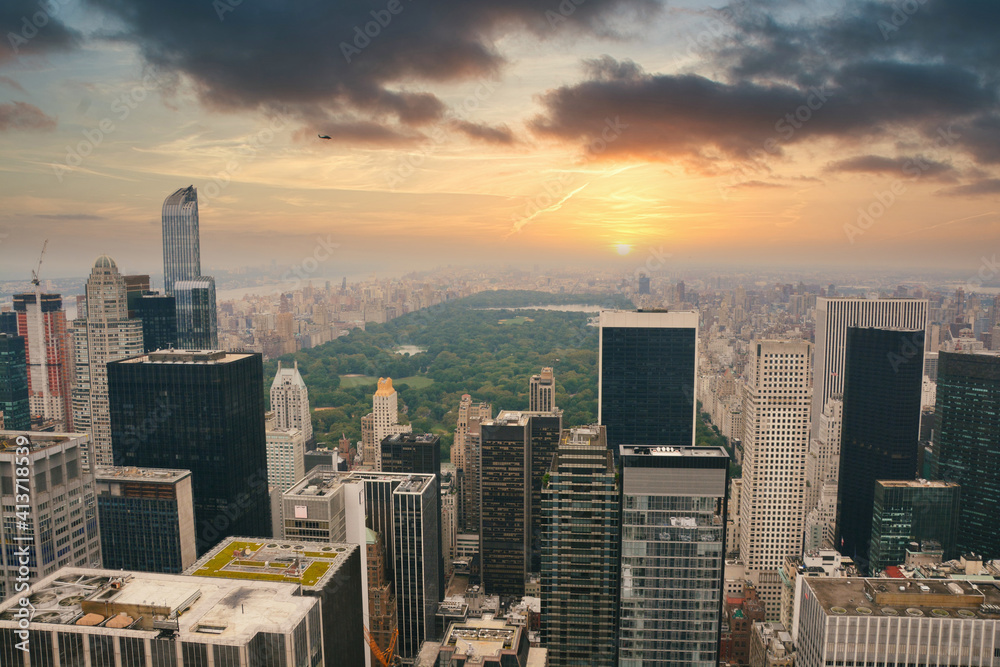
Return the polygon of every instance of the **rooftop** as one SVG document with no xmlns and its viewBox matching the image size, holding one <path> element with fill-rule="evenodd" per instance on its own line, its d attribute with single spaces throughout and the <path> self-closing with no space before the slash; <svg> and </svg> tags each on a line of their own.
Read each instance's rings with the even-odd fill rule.
<svg viewBox="0 0 1000 667">
<path fill-rule="evenodd" d="M 837 616 L 903 616 L 922 617 L 1000 619 L 1000 585 L 993 583 L 979 583 L 966 581 L 922 579 L 918 580 L 847 578 L 806 578 L 803 584 L 811 589 L 827 614 Z"/>
<path fill-rule="evenodd" d="M 32 451 L 38 451 L 65 443 L 70 444 L 79 444 L 89 440 L 89 435 L 82 433 L 62 433 L 25 431 L 14 431 L 2 430 L 0 434 L 0 455 L 7 454 L 14 454 L 17 448 L 26 446 Z M 27 443 L 17 441 L 21 437 L 27 438 Z"/>
<path fill-rule="evenodd" d="M 197 577 L 212 577 L 298 584 L 308 590 L 318 590 L 324 588 L 329 579 L 342 567 L 350 555 L 359 546 L 345 543 L 302 542 L 295 540 L 262 540 L 250 538 L 227 538 L 207 553 L 184 573 Z"/>
<path fill-rule="evenodd" d="M 728 453 L 722 447 L 709 447 L 689 446 L 681 447 L 659 446 L 644 446 L 620 445 L 620 456 L 653 456 L 676 457 L 724 457 L 728 458 Z"/>
<path fill-rule="evenodd" d="M 290 632 L 319 600 L 298 595 L 296 587 L 285 583 L 262 581 L 248 587 L 240 582 L 176 575 L 66 567 L 33 584 L 30 600 L 36 610 L 30 628 L 42 629 L 49 624 L 92 626 L 91 632 L 108 635 L 126 633 L 130 636 L 158 637 L 165 630 L 174 632 L 184 641 L 219 643 L 246 642 L 259 632 Z M 15 595 L 0 605 L 0 628 L 13 628 L 18 625 L 13 613 L 20 607 L 20 597 Z"/>
<path fill-rule="evenodd" d="M 876 484 L 880 485 L 887 488 L 953 488 L 961 486 L 958 483 L 936 480 L 916 479 L 918 480 L 877 480 Z"/>
<path fill-rule="evenodd" d="M 246 353 L 237 353 L 218 350 L 189 350 L 165 349 L 121 360 L 113 363 L 130 364 L 140 363 L 145 364 L 205 364 L 230 363 L 253 355 Z"/>
<path fill-rule="evenodd" d="M 191 475 L 191 470 L 128 467 L 112 466 L 95 466 L 95 474 L 98 481 L 138 481 L 150 483 L 173 483 Z"/>
</svg>

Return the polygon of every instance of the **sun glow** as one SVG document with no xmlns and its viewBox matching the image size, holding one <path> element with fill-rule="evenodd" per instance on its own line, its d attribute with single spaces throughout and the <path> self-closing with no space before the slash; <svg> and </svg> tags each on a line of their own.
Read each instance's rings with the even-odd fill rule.
<svg viewBox="0 0 1000 667">
<path fill-rule="evenodd" d="M 615 245 L 615 249 L 619 255 L 624 256 L 628 255 L 632 250 L 632 245 L 628 244 L 621 243 Z"/>
</svg>

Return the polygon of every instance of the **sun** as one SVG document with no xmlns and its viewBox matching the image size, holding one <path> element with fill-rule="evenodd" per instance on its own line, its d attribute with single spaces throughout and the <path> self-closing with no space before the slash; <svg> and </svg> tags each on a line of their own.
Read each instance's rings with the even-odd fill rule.
<svg viewBox="0 0 1000 667">
<path fill-rule="evenodd" d="M 615 249 L 619 255 L 624 256 L 628 255 L 632 250 L 632 245 L 628 244 L 621 243 L 615 245 Z"/>
</svg>

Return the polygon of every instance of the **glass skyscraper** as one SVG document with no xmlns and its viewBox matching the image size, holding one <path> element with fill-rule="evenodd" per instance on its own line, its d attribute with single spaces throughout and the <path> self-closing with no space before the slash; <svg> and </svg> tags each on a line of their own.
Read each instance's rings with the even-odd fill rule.
<svg viewBox="0 0 1000 667">
<path fill-rule="evenodd" d="M 878 480 L 875 485 L 873 518 L 870 545 L 870 573 L 876 575 L 887 567 L 904 563 L 908 544 L 932 539 L 942 545 L 945 559 L 955 558 L 955 547 L 958 528 L 961 487 L 956 483 L 921 480 Z"/>
<path fill-rule="evenodd" d="M 191 186 L 177 190 L 165 199 L 162 209 L 162 232 L 165 291 L 167 295 L 173 295 L 176 281 L 195 279 L 201 275 L 198 207 L 196 187 Z"/>
<path fill-rule="evenodd" d="M 0 333 L 0 410 L 3 414 L 5 430 L 26 431 L 30 429 L 29 397 L 25 343 L 24 338 Z"/>
<path fill-rule="evenodd" d="M 869 551 L 876 480 L 912 480 L 916 478 L 921 404 L 924 330 L 848 327 L 846 346 L 841 452 L 838 498 L 840 508 L 837 521 L 838 547 L 842 554 L 852 557 L 863 572 L 869 572 Z"/>
<path fill-rule="evenodd" d="M 176 347 L 178 343 L 176 297 L 163 295 L 153 292 L 146 292 L 134 300 L 134 313 L 136 318 L 142 321 L 143 341 L 144 353 Z"/>
<path fill-rule="evenodd" d="M 620 446 L 621 479 L 621 547 L 618 661 L 620 667 L 717 667 L 721 626 L 725 560 L 725 531 L 729 457 L 724 449 L 709 447 L 654 447 Z"/>
<path fill-rule="evenodd" d="M 189 469 L 192 475 L 198 554 L 202 554 L 220 539 L 230 535 L 268 536 L 271 532 L 264 415 L 262 358 L 256 353 L 197 352 L 173 350 L 147 354 L 109 363 L 107 368 L 115 465 L 155 468 Z"/>
<path fill-rule="evenodd" d="M 939 463 L 940 479 L 961 484 L 962 493 L 957 549 L 960 553 L 975 552 L 987 558 L 1000 558 L 1000 532 L 997 524 L 1000 517 L 1000 406 L 1000 356 L 989 354 L 971 354 L 940 352 L 936 405 L 937 426 L 933 440 Z"/>
<path fill-rule="evenodd" d="M 698 313 L 685 311 L 669 312 L 651 311 L 647 312 L 603 311 L 600 316 L 599 369 L 599 422 L 607 427 L 608 446 L 616 453 L 619 445 L 689 446 L 694 444 L 696 409 L 694 384 L 697 365 L 697 343 Z"/>
<path fill-rule="evenodd" d="M 181 349 L 192 350 L 210 350 L 219 349 L 218 340 L 215 281 L 212 277 L 201 276 L 194 279 L 177 281 L 174 285 L 174 297 L 176 301 L 177 346 Z"/>
</svg>

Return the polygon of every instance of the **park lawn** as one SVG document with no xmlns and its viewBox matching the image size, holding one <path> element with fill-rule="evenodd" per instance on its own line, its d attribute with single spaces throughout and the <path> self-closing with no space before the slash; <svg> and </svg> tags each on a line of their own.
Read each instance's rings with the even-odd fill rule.
<svg viewBox="0 0 1000 667">
<path fill-rule="evenodd" d="M 371 376 L 348 376 L 340 375 L 340 386 L 343 388 L 355 388 L 370 385 L 376 385 L 378 378 Z M 417 389 L 424 388 L 433 384 L 434 380 L 426 376 L 419 375 L 400 378 L 393 378 L 393 385 L 400 385 L 405 384 L 412 388 Z"/>
<path fill-rule="evenodd" d="M 507 325 L 512 324 L 523 324 L 529 322 L 534 322 L 534 319 L 523 316 L 518 316 L 514 318 L 499 320 L 499 323 Z"/>
</svg>

